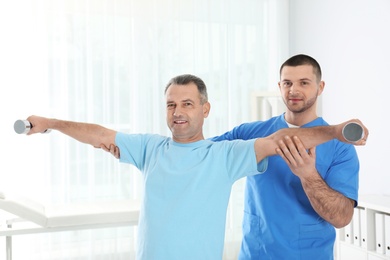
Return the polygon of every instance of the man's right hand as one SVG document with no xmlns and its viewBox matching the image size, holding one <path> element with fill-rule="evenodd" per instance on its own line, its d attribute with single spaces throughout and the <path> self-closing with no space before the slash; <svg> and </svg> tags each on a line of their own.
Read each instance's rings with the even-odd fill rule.
<svg viewBox="0 0 390 260">
<path fill-rule="evenodd" d="M 49 120 L 48 118 L 32 115 L 33 116 L 29 116 L 26 120 L 30 122 L 31 126 L 31 128 L 27 135 L 31 135 L 37 133 L 41 133 L 46 132 L 49 128 Z"/>
<path fill-rule="evenodd" d="M 336 125 L 337 131 L 337 139 L 342 142 L 352 144 L 356 146 L 362 146 L 366 145 L 367 139 L 368 139 L 369 131 L 367 127 L 358 119 L 352 119 L 338 125 Z M 361 126 L 363 130 L 363 135 L 359 140 L 355 141 L 353 141 L 347 140 L 343 134 L 343 130 L 346 125 L 350 123 L 354 123 Z"/>
<path fill-rule="evenodd" d="M 101 143 L 100 148 L 107 152 L 111 153 L 116 159 L 120 159 L 120 151 L 119 147 L 113 144 L 109 144 L 111 145 L 108 147 L 106 147 L 103 143 L 102 145 Z"/>
</svg>

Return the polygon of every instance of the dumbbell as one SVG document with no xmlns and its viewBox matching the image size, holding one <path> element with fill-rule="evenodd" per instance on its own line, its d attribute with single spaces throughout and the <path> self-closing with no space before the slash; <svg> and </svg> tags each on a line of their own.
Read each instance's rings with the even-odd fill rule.
<svg viewBox="0 0 390 260">
<path fill-rule="evenodd" d="M 33 127 L 31 123 L 27 120 L 16 120 L 14 124 L 14 129 L 17 134 L 27 134 Z M 46 129 L 46 130 L 41 133 L 49 133 L 50 131 L 50 129 Z"/>
<path fill-rule="evenodd" d="M 356 142 L 360 140 L 364 135 L 364 131 L 363 127 L 359 124 L 358 123 L 350 122 L 343 127 L 342 132 L 343 136 L 347 141 L 352 142 Z"/>
</svg>

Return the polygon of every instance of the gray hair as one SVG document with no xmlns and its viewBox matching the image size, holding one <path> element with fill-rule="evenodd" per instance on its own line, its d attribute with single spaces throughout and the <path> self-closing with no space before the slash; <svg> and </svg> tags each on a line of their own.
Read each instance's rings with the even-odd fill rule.
<svg viewBox="0 0 390 260">
<path fill-rule="evenodd" d="M 174 84 L 181 85 L 185 85 L 190 83 L 194 83 L 197 87 L 200 95 L 200 100 L 202 105 L 208 102 L 208 98 L 207 89 L 205 84 L 203 80 L 196 76 L 189 74 L 182 74 L 184 75 L 179 75 L 171 79 L 166 86 L 164 93 L 165 94 L 170 86 Z"/>
</svg>

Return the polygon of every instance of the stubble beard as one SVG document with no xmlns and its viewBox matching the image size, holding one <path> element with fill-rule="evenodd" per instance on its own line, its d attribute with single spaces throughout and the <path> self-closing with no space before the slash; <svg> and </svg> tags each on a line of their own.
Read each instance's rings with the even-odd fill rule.
<svg viewBox="0 0 390 260">
<path fill-rule="evenodd" d="M 297 107 L 291 106 L 290 107 L 286 101 L 284 101 L 284 102 L 288 110 L 294 113 L 302 113 L 308 110 L 313 107 L 316 103 L 318 95 L 316 93 L 316 95 L 305 102 L 305 104 L 301 107 L 295 108 Z"/>
</svg>

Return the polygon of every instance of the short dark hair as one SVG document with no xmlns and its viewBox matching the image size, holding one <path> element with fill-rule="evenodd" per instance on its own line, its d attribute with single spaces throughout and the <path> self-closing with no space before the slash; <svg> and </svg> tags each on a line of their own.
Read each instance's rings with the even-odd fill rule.
<svg viewBox="0 0 390 260">
<path fill-rule="evenodd" d="M 166 86 L 164 93 L 165 94 L 170 86 L 173 84 L 184 85 L 188 84 L 192 82 L 196 85 L 200 94 L 200 98 L 201 104 L 205 104 L 208 100 L 207 88 L 203 80 L 196 76 L 189 74 L 182 74 L 184 75 L 179 75 L 171 79 Z"/>
<path fill-rule="evenodd" d="M 321 81 L 322 75 L 321 68 L 318 62 L 313 58 L 307 55 L 303 54 L 299 54 L 291 57 L 282 64 L 280 68 L 280 75 L 281 77 L 282 69 L 286 66 L 292 66 L 294 67 L 302 65 L 310 65 L 313 67 L 313 71 L 315 74 L 317 78 L 318 82 Z"/>
</svg>

